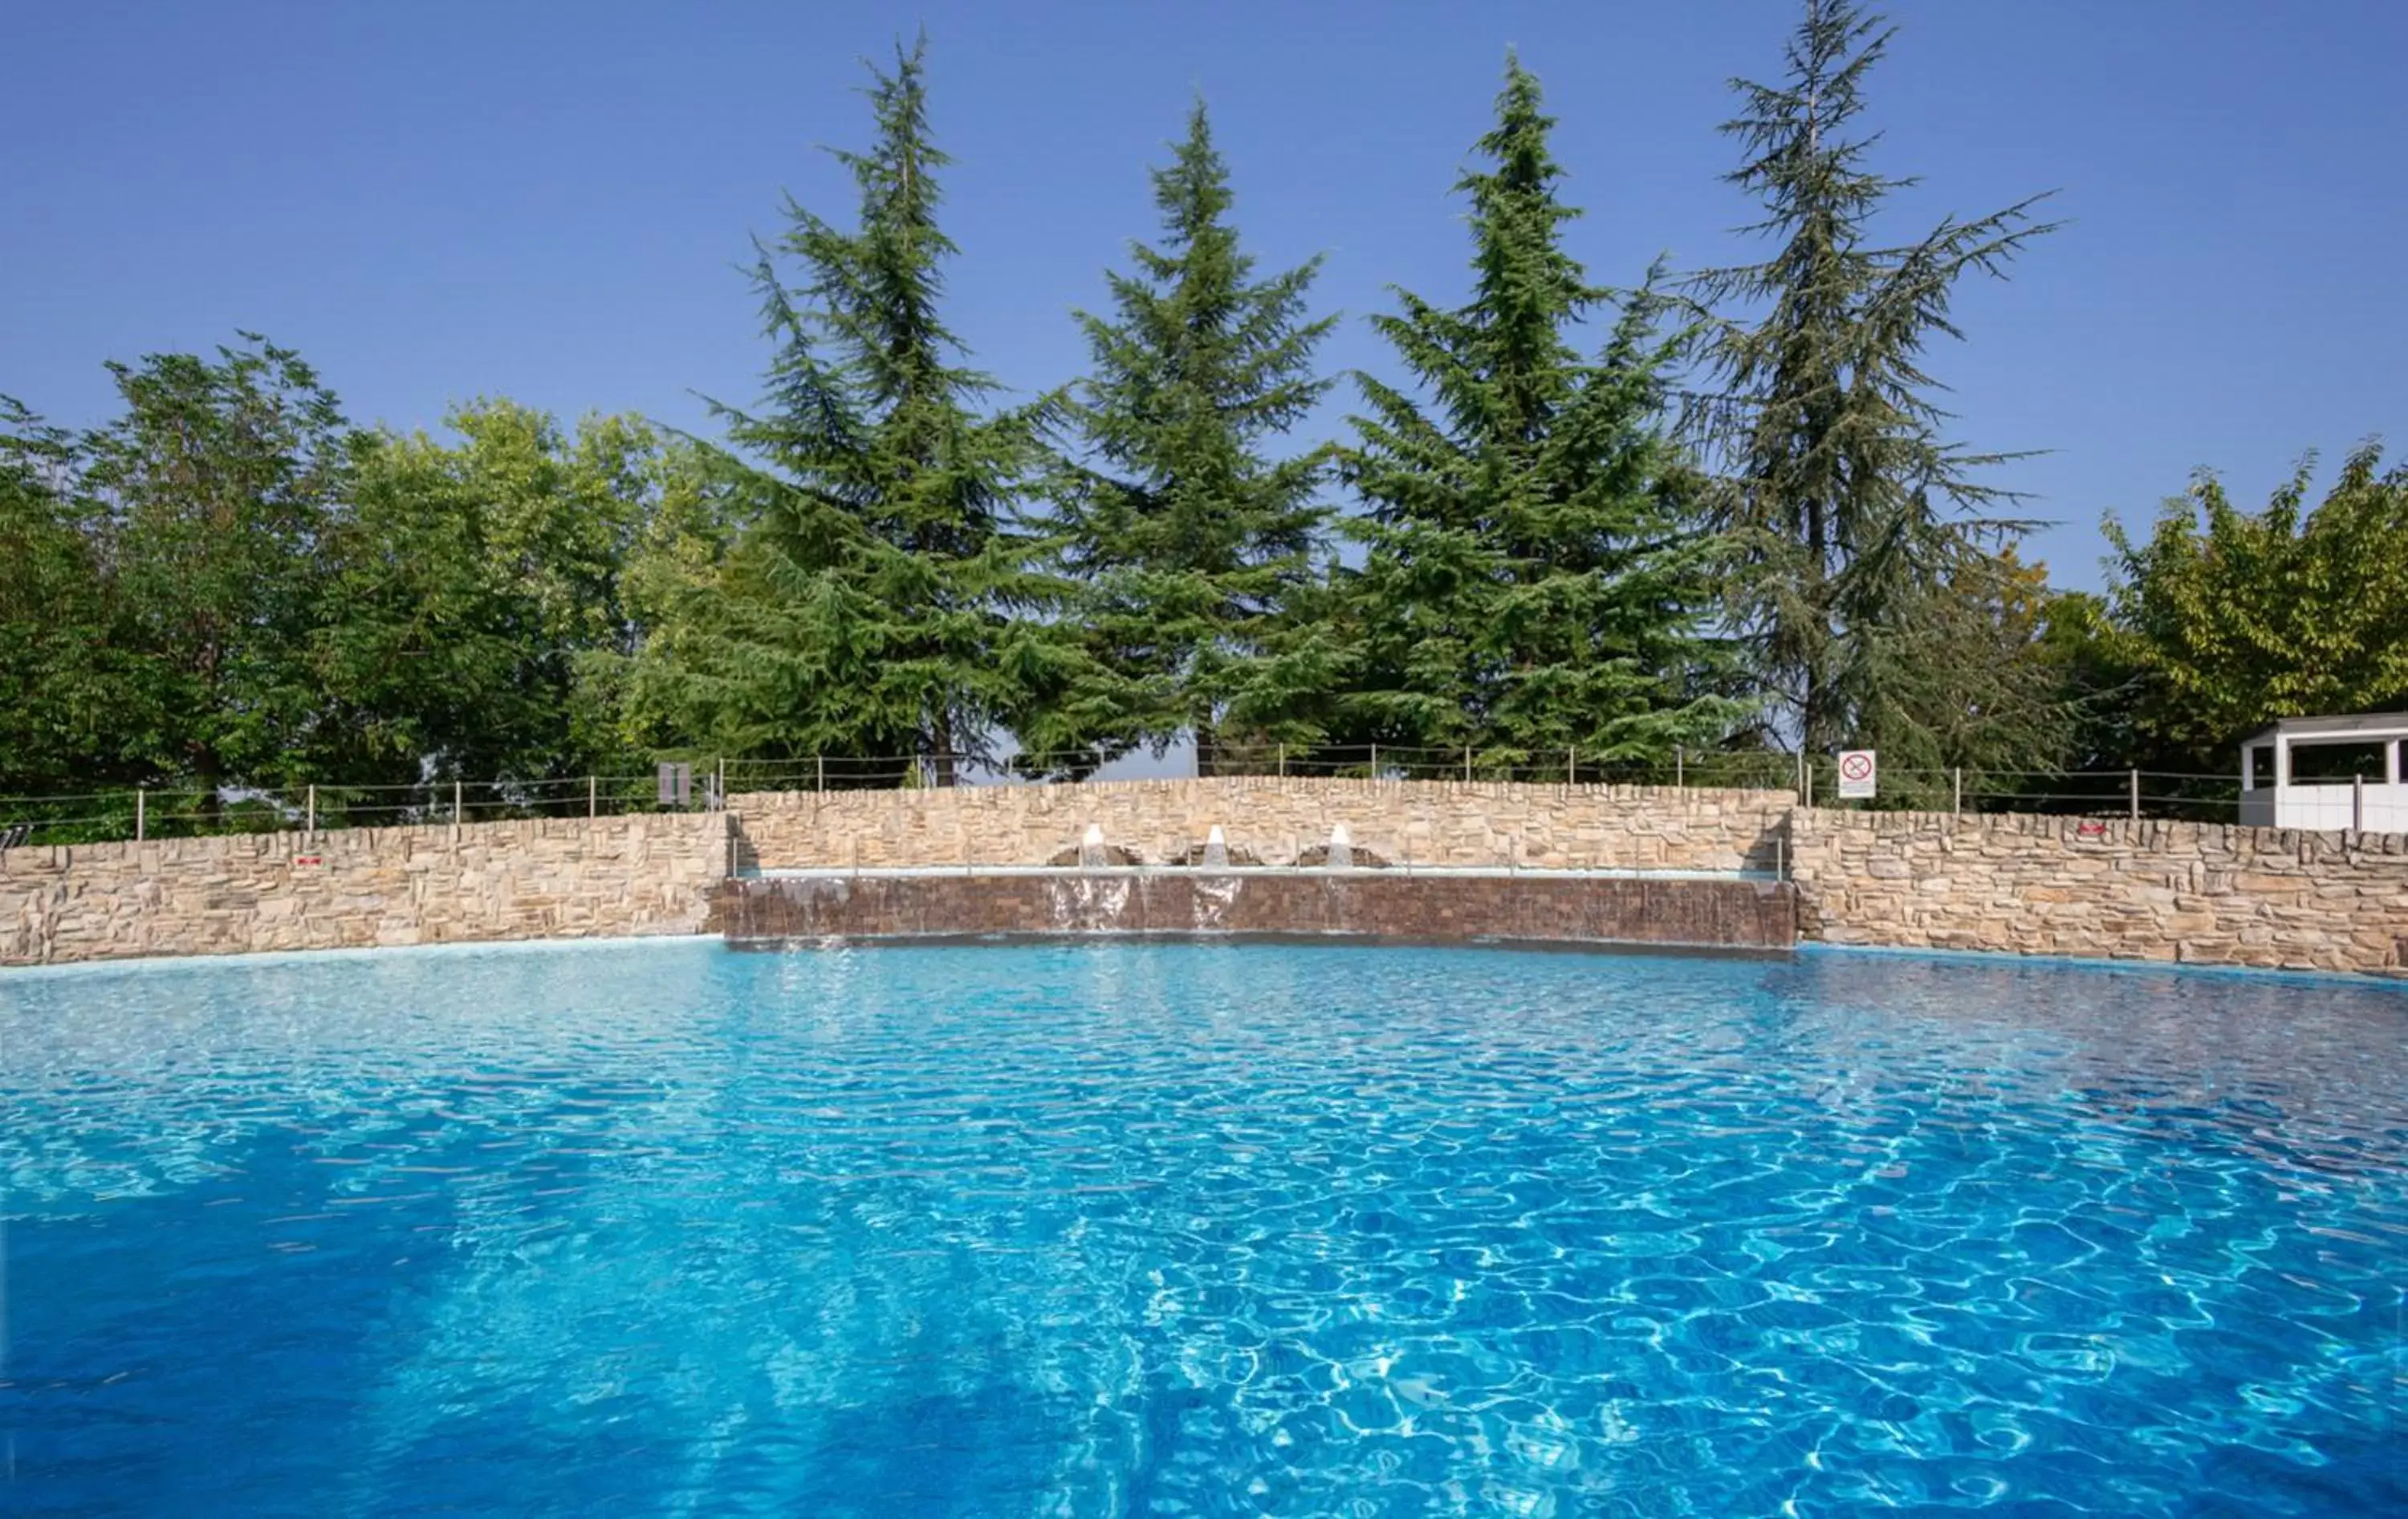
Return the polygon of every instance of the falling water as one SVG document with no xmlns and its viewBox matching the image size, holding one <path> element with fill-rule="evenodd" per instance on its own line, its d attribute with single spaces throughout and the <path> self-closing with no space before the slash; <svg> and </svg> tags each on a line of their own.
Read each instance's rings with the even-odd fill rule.
<svg viewBox="0 0 2408 1519">
<path fill-rule="evenodd" d="M 1230 865 L 1224 828 L 1216 824 L 1210 829 L 1201 855 L 1201 867 L 1208 869 L 1225 869 Z"/>
<path fill-rule="evenodd" d="M 1079 863 L 1082 868 L 1101 868 L 1109 863 L 1103 833 L 1099 825 L 1090 824 L 1085 830 L 1079 851 Z"/>
<path fill-rule="evenodd" d="M 1326 863 L 1328 867 L 1340 869 L 1352 868 L 1354 865 L 1349 830 L 1342 822 L 1333 825 L 1327 845 Z"/>
</svg>

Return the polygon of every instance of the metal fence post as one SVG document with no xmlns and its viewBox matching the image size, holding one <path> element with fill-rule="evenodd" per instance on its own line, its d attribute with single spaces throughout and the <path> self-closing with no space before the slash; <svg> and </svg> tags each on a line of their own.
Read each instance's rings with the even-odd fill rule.
<svg viewBox="0 0 2408 1519">
<path fill-rule="evenodd" d="M 1285 776 L 1285 746 L 1283 741 L 1277 746 L 1277 774 L 1283 780 Z"/>
<path fill-rule="evenodd" d="M 2362 774 L 2353 774 L 2352 826 L 2353 832 L 2363 832 L 2365 828 L 2364 792 L 2366 780 Z"/>
<path fill-rule="evenodd" d="M 2128 771 L 2128 816 L 2130 821 L 2137 823 L 2140 817 L 2140 771 L 2135 767 Z"/>
<path fill-rule="evenodd" d="M 825 791 L 824 762 L 824 755 L 815 755 L 815 790 L 822 792 Z"/>
<path fill-rule="evenodd" d="M 589 822 L 595 820 L 598 814 L 598 784 L 595 776 L 588 775 L 588 814 Z"/>
<path fill-rule="evenodd" d="M 147 824 L 147 789 L 137 787 L 136 797 L 136 810 L 135 838 L 137 842 L 145 840 Z"/>
<path fill-rule="evenodd" d="M 1379 768 L 1378 745 L 1374 742 L 1369 748 L 1369 779 L 1375 781 L 1379 779 Z"/>
<path fill-rule="evenodd" d="M 724 759 L 722 755 L 716 760 L 713 785 L 713 810 L 724 811 L 725 804 L 725 769 Z"/>
<path fill-rule="evenodd" d="M 1464 779 L 1467 783 L 1472 780 L 1473 752 L 1471 745 L 1467 745 L 1465 750 L 1464 769 Z"/>
<path fill-rule="evenodd" d="M 1566 782 L 1568 786 L 1576 784 L 1576 746 L 1568 746 Z"/>
<path fill-rule="evenodd" d="M 315 785 L 312 783 L 308 786 L 305 817 L 305 834 L 313 834 L 315 830 L 316 809 Z"/>
<path fill-rule="evenodd" d="M 1962 767 L 1956 767 L 1952 773 L 1952 811 L 1961 816 L 1963 810 L 1962 794 Z"/>
<path fill-rule="evenodd" d="M 1675 781 L 1676 789 L 1684 788 L 1684 745 L 1675 745 Z"/>
<path fill-rule="evenodd" d="M 462 825 L 463 807 L 462 795 L 463 788 L 461 781 L 455 777 L 454 786 L 452 824 L 455 831 Z"/>
</svg>

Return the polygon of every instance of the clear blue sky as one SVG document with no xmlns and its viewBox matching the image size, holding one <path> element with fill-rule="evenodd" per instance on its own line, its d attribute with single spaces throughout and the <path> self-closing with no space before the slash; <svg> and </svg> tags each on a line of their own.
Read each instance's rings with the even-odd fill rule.
<svg viewBox="0 0 2408 1519">
<path fill-rule="evenodd" d="M 1632 280 L 1659 251 L 1684 268 L 1744 257 L 1748 206 L 1724 184 L 1728 77 L 1774 74 L 1791 0 L 1548 4 L 653 4 L 154 5 L 22 0 L 7 8 L 7 209 L 0 212 L 0 387 L 62 422 L 96 421 L 110 404 L 103 359 L 211 344 L 251 327 L 304 351 L 362 421 L 431 426 L 452 400 L 502 394 L 565 413 L 626 409 L 698 425 L 697 391 L 748 399 L 762 355 L 738 263 L 750 232 L 774 230 L 780 193 L 848 215 L 850 189 L 815 145 L 861 141 L 860 60 L 926 23 L 935 125 L 952 152 L 953 318 L 982 365 L 1025 390 L 1068 379 L 1083 359 L 1068 310 L 1101 300 L 1100 271 L 1152 224 L 1145 176 L 1197 90 L 1213 107 L 1251 245 L 1271 264 L 1326 254 L 1320 303 L 1359 319 L 1394 281 L 1443 300 L 1460 296 L 1466 248 L 1450 185 L 1486 119 L 1509 43 L 1543 79 L 1577 205 L 1574 247 L 1600 280 Z M 2102 510 L 2143 519 L 2200 464 L 2256 501 L 2305 447 L 2339 451 L 2386 428 L 2408 448 L 2408 173 L 2407 6 L 2392 0 L 1896 1 L 1902 37 L 1871 91 L 1885 168 L 1925 176 L 1900 225 L 2054 188 L 2070 226 L 2037 248 L 2011 284 L 1970 286 L 1959 304 L 1969 340 L 1936 354 L 1971 445 L 2054 451 L 2003 474 L 2061 523 L 2038 543 L 2063 582 L 2096 584 Z M 1383 366 L 1384 353 L 1355 321 L 1326 351 L 1331 366 Z"/>
</svg>

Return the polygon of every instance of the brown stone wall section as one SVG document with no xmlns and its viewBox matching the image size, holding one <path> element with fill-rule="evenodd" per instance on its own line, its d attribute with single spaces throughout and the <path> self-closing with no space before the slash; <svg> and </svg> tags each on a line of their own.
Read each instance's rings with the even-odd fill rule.
<svg viewBox="0 0 2408 1519">
<path fill-rule="evenodd" d="M 1088 824 L 1147 865 L 1179 862 L 1218 824 L 1232 853 L 1269 864 L 1289 864 L 1344 822 L 1354 845 L 1393 862 L 1421 865 L 1772 871 L 1790 797 L 1786 792 L 1523 783 L 1229 778 L 923 790 L 764 793 L 734 795 L 751 862 L 771 869 L 1044 865 L 1079 844 Z"/>
<path fill-rule="evenodd" d="M 34 964 L 118 957 L 699 931 L 710 887 L 724 876 L 730 853 L 725 814 L 675 814 L 351 830 L 15 849 L 0 855 L 0 964 Z"/>
<path fill-rule="evenodd" d="M 2306 832 L 2174 822 L 2128 822 L 2014 815 L 1964 817 L 1924 813 L 1868 813 L 1817 809 L 1796 813 L 1791 851 L 1793 874 L 1800 892 L 1800 936 L 1830 942 L 1979 950 L 2390 974 L 2408 972 L 2408 837 Z"/>
<path fill-rule="evenodd" d="M 1512 879 L 1411 876 L 1401 869 L 1350 876 L 1227 877 L 1249 883 L 1219 908 L 1205 886 L 1136 888 L 1138 926 L 1161 931 L 1226 925 L 1248 930 L 1655 940 L 1647 892 L 1701 887 L 1753 893 L 1756 882 L 1550 879 L 1547 867 L 1768 872 L 1781 860 L 1796 879 L 1799 936 L 1836 942 L 2123 957 L 2408 975 L 2408 838 L 2166 823 L 1793 810 L 1783 793 L 1634 788 L 1260 779 L 738 797 L 738 812 L 559 820 L 12 850 L 0 854 L 0 963 L 467 940 L 695 931 L 732 855 L 779 867 L 1039 865 L 1075 845 L 1089 823 L 1147 861 L 1179 859 L 1218 823 L 1234 854 L 1284 863 L 1344 821 L 1358 849 L 1401 865 L 1537 867 Z M 927 907 L 931 931 L 989 931 L 976 913 L 1001 912 L 1018 932 L 1081 911 L 1063 879 L 1023 878 L 992 896 Z M 1693 916 L 1676 937 L 1748 942 L 1759 930 Z"/>
<path fill-rule="evenodd" d="M 739 941 L 980 934 L 1121 933 L 1341 934 L 1424 940 L 1495 939 L 1786 951 L 1795 939 L 1795 894 L 1784 884 L 1744 881 L 1374 875 L 1226 875 L 1201 872 L 1038 875 L 811 876 L 729 881 L 716 890 L 710 924 Z"/>
</svg>

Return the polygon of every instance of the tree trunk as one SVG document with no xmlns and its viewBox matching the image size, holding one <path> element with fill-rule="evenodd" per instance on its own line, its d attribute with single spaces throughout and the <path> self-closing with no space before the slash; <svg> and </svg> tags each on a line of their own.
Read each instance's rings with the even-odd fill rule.
<svg viewBox="0 0 2408 1519">
<path fill-rule="evenodd" d="M 1819 493 L 1811 494 L 1806 504 L 1807 523 L 1808 573 L 1813 579 L 1807 598 L 1813 623 L 1805 650 L 1799 734 L 1802 752 L 1817 752 L 1826 743 L 1827 703 L 1824 663 L 1829 640 L 1829 609 L 1827 603 L 1828 549 L 1826 509 Z"/>
<path fill-rule="evenodd" d="M 935 715 L 930 733 L 933 779 L 935 786 L 949 788 L 956 784 L 953 723 L 949 712 L 940 708 Z"/>
<path fill-rule="evenodd" d="M 223 812 L 221 793 L 223 777 L 223 766 L 213 748 L 201 746 L 194 753 L 193 768 L 200 788 L 196 832 L 214 835 L 222 830 Z"/>
</svg>

